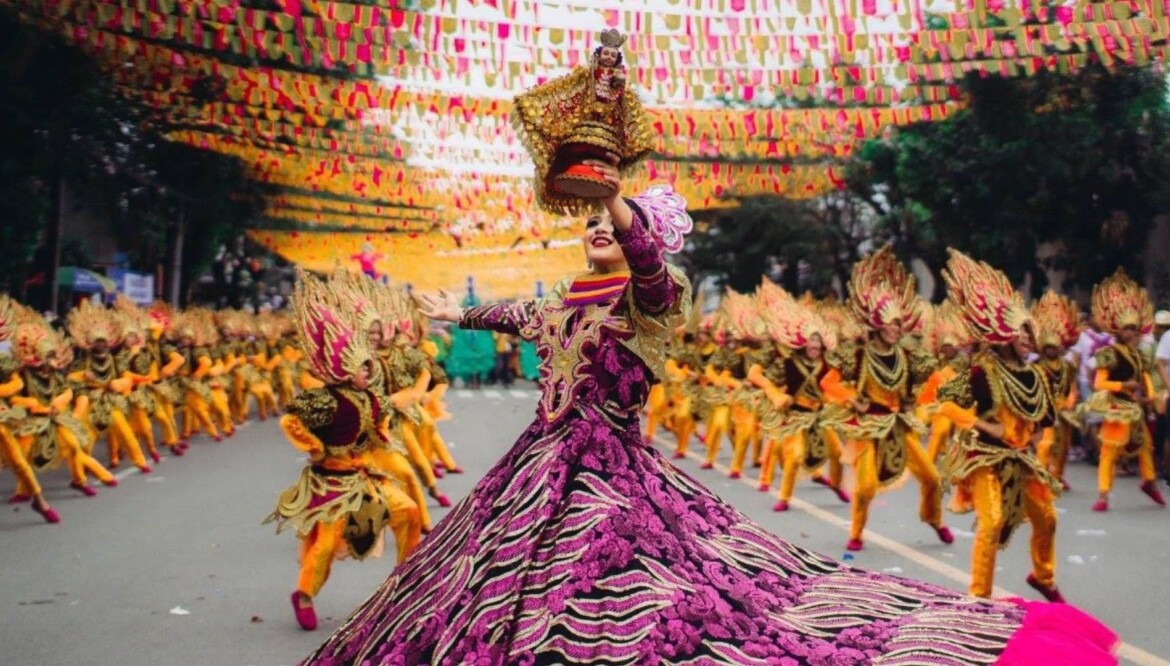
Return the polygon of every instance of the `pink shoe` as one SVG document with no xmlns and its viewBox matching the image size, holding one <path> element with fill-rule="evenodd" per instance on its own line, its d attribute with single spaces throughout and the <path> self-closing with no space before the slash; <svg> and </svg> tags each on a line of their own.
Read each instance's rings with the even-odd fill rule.
<svg viewBox="0 0 1170 666">
<path fill-rule="evenodd" d="M 1039 592 L 1048 601 L 1052 603 L 1066 603 L 1065 599 L 1055 585 L 1050 586 L 1046 586 L 1042 584 L 1035 578 L 1034 574 L 1029 574 L 1026 579 L 1028 585 Z"/>
<path fill-rule="evenodd" d="M 954 541 L 954 537 L 949 527 L 944 525 L 942 526 L 938 526 L 934 528 L 940 541 L 945 544 L 952 544 Z"/>
<path fill-rule="evenodd" d="M 1061 479 L 1062 490 L 1065 491 L 1070 491 L 1071 487 L 1067 481 L 1063 479 Z"/>
<path fill-rule="evenodd" d="M 139 466 L 139 469 L 142 474 L 148 474 L 152 472 L 152 468 L 148 465 L 141 465 L 143 466 Z"/>
<path fill-rule="evenodd" d="M 161 458 L 158 452 L 154 451 L 156 452 L 150 452 L 150 456 L 151 456 L 153 462 L 157 464 L 161 461 Z"/>
<path fill-rule="evenodd" d="M 463 469 L 457 466 L 446 470 L 451 474 L 463 474 L 465 473 Z"/>
<path fill-rule="evenodd" d="M 1140 490 L 1160 506 L 1166 506 L 1165 500 L 1156 486 L 1154 481 L 1145 481 L 1140 486 Z"/>
<path fill-rule="evenodd" d="M 673 455 L 672 458 L 676 460 L 680 460 L 685 458 L 686 454 L 680 451 L 676 451 Z"/>
<path fill-rule="evenodd" d="M 848 492 L 843 489 L 839 487 L 834 487 L 836 488 L 832 488 L 839 499 L 841 501 L 844 503 L 851 503 L 851 497 Z"/>
<path fill-rule="evenodd" d="M 108 481 L 102 481 L 102 483 L 108 487 L 116 487 L 119 485 L 119 481 L 115 478 L 112 478 Z"/>
<path fill-rule="evenodd" d="M 215 435 L 214 434 L 213 439 L 216 443 L 222 443 L 223 441 L 223 437 L 219 435 Z"/>
<path fill-rule="evenodd" d="M 862 539 L 851 539 L 847 542 L 846 549 L 848 551 L 856 552 L 863 550 L 864 547 Z"/>
<path fill-rule="evenodd" d="M 444 478 L 445 474 L 444 469 L 440 466 L 436 465 L 432 467 L 433 475 L 437 478 Z"/>
<path fill-rule="evenodd" d="M 7 499 L 7 504 L 18 504 L 30 501 L 32 499 L 31 495 L 20 493 L 15 493 Z"/>
<path fill-rule="evenodd" d="M 110 470 L 117 469 L 120 465 L 120 461 L 116 460 L 111 460 L 107 466 L 106 465 L 107 469 L 112 469 Z"/>
<path fill-rule="evenodd" d="M 729 473 L 729 478 L 734 480 L 739 479 L 740 479 L 742 475 L 741 472 L 737 471 L 733 471 Z"/>
<path fill-rule="evenodd" d="M 291 601 L 298 624 L 306 631 L 311 631 L 316 629 L 318 625 L 317 619 L 311 598 L 299 591 L 294 591 L 291 596 Z"/>
<path fill-rule="evenodd" d="M 788 501 L 782 500 L 778 500 L 771 509 L 775 512 L 785 512 L 789 510 L 789 505 Z"/>
<path fill-rule="evenodd" d="M 186 440 L 182 440 L 178 442 L 177 446 L 184 451 L 185 451 L 189 448 L 189 444 Z"/>
<path fill-rule="evenodd" d="M 444 508 L 448 508 L 451 506 L 451 502 L 449 498 L 444 494 L 434 489 L 431 493 L 432 496 L 436 501 L 440 507 Z"/>
<path fill-rule="evenodd" d="M 707 470 L 713 469 L 714 466 L 713 463 L 707 462 L 705 462 L 701 464 L 700 469 Z"/>
<path fill-rule="evenodd" d="M 83 494 L 88 497 L 93 497 L 98 494 L 96 490 L 90 486 L 78 483 L 71 483 L 70 486 Z"/>
<path fill-rule="evenodd" d="M 831 484 L 827 478 L 822 475 L 819 475 L 811 478 L 812 482 L 821 485 L 831 487 Z"/>
<path fill-rule="evenodd" d="M 1108 511 L 1108 504 L 1107 500 L 1098 499 L 1093 505 L 1091 509 L 1095 512 L 1104 512 Z"/>
<path fill-rule="evenodd" d="M 39 506 L 34 502 L 31 506 L 32 510 L 33 510 L 41 515 L 48 524 L 56 524 L 60 523 L 60 516 L 56 511 L 47 505 L 43 508 Z"/>
<path fill-rule="evenodd" d="M 173 447 L 172 446 L 171 451 L 172 455 L 178 457 L 182 457 L 185 453 L 185 449 L 177 445 Z"/>
<path fill-rule="evenodd" d="M 763 492 L 767 492 L 770 488 L 768 484 L 760 483 L 757 488 L 758 491 Z"/>
</svg>

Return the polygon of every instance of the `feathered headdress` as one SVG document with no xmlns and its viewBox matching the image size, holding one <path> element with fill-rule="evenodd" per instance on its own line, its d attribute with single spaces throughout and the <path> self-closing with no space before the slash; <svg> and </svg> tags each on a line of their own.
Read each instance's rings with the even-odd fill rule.
<svg viewBox="0 0 1170 666">
<path fill-rule="evenodd" d="M 149 326 L 150 330 L 157 335 L 164 335 L 171 331 L 172 324 L 175 316 L 173 309 L 166 303 L 162 301 L 154 301 L 147 310 L 147 315 L 150 321 Z"/>
<path fill-rule="evenodd" d="M 830 326 L 813 309 L 802 304 L 793 298 L 790 294 L 769 281 L 765 281 L 757 292 L 762 310 L 762 317 L 769 335 L 776 344 L 787 349 L 802 349 L 807 346 L 814 336 L 819 336 L 825 348 L 836 347 L 836 335 Z"/>
<path fill-rule="evenodd" d="M 943 275 L 948 291 L 948 296 L 955 304 L 973 338 L 984 343 L 999 345 L 1010 343 L 1016 339 L 1024 328 L 1032 323 L 1022 296 L 1014 289 L 1005 275 L 985 262 L 977 261 L 954 249 L 949 249 L 950 256 Z"/>
<path fill-rule="evenodd" d="M 115 302 L 114 309 L 115 315 L 120 321 L 124 337 L 128 337 L 131 332 L 137 333 L 141 341 L 146 340 L 148 336 L 152 321 L 148 314 L 134 302 L 124 295 L 119 294 Z"/>
<path fill-rule="evenodd" d="M 44 323 L 25 322 L 16 327 L 13 339 L 13 350 L 16 357 L 21 364 L 27 367 L 38 367 L 50 361 L 55 353 L 59 356 L 62 349 L 68 346 L 60 335 Z M 56 362 L 61 363 L 58 357 Z"/>
<path fill-rule="evenodd" d="M 826 299 L 814 303 L 810 309 L 820 317 L 839 341 L 856 341 L 861 339 L 866 335 L 866 330 L 845 305 L 834 299 Z"/>
<path fill-rule="evenodd" d="M 755 341 L 762 340 L 766 334 L 766 329 L 757 309 L 757 301 L 751 296 L 728 290 L 721 304 L 727 324 L 727 328 L 732 337 L 742 340 Z"/>
<path fill-rule="evenodd" d="M 937 353 L 945 346 L 963 347 L 971 342 L 971 337 L 961 312 L 961 308 L 949 299 L 940 304 L 932 307 L 929 316 L 924 318 L 926 337 L 933 351 Z"/>
<path fill-rule="evenodd" d="M 358 374 L 362 366 L 374 358 L 369 345 L 367 331 L 370 318 L 360 318 L 352 311 L 352 300 L 338 288 L 298 269 L 293 304 L 295 323 L 306 358 L 314 373 L 328 383 L 336 384 L 348 382 Z"/>
<path fill-rule="evenodd" d="M 0 293 L 0 341 L 4 341 L 10 339 L 16 325 L 15 318 L 15 312 L 12 304 L 12 300 L 6 295 Z"/>
<path fill-rule="evenodd" d="M 896 257 L 890 246 L 886 246 L 854 265 L 849 285 L 849 306 L 852 313 L 859 321 L 872 330 L 877 330 L 894 323 L 899 323 L 905 331 L 916 330 L 921 317 L 920 304 L 917 298 L 915 280 Z"/>
<path fill-rule="evenodd" d="M 1094 288 L 1092 296 L 1092 312 L 1094 320 L 1108 332 L 1115 334 L 1128 326 L 1136 326 L 1143 335 L 1150 333 L 1153 327 L 1154 311 L 1146 290 L 1142 288 L 1128 276 L 1121 267 L 1115 273 Z"/>
<path fill-rule="evenodd" d="M 75 343 L 80 347 L 87 349 L 104 339 L 111 346 L 117 345 L 122 340 L 122 327 L 115 312 L 86 300 L 81 305 L 70 312 L 67 319 L 67 328 Z"/>
<path fill-rule="evenodd" d="M 1075 344 L 1079 336 L 1079 309 L 1071 299 L 1050 290 L 1032 307 L 1032 317 L 1036 324 L 1037 347 L 1041 348 L 1051 346 L 1066 348 Z"/>
</svg>

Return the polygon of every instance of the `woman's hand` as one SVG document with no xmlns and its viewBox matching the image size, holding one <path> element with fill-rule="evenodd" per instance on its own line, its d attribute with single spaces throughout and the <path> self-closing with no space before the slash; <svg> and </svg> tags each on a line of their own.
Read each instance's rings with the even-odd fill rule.
<svg viewBox="0 0 1170 666">
<path fill-rule="evenodd" d="M 440 290 L 438 294 L 418 294 L 414 297 L 422 313 L 429 318 L 437 320 L 458 323 L 462 317 L 462 308 L 457 297 L 446 290 Z"/>
<path fill-rule="evenodd" d="M 621 178 L 618 166 L 621 159 L 619 155 L 612 153 L 606 153 L 606 160 L 594 159 L 583 160 L 582 164 L 592 167 L 612 188 L 612 194 L 601 201 L 609 213 L 614 226 L 617 231 L 622 232 L 628 231 L 633 221 L 633 212 L 621 196 Z"/>
</svg>

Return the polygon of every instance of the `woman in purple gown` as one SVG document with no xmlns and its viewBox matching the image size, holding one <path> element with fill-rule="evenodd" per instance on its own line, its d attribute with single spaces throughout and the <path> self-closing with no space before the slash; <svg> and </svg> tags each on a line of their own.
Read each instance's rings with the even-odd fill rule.
<svg viewBox="0 0 1170 666">
<path fill-rule="evenodd" d="M 1097 621 L 1065 604 L 984 601 L 921 582 L 848 567 L 771 535 L 667 461 L 640 436 L 639 413 L 654 379 L 663 375 L 665 339 L 685 319 L 691 293 L 686 278 L 662 260 L 663 247 L 676 251 L 689 224 L 681 198 L 660 187 L 641 197 L 604 200 L 606 212 L 589 218 L 583 240 L 593 273 L 562 282 L 540 301 L 460 308 L 449 294 L 421 298 L 426 314 L 468 327 L 513 333 L 536 344 L 541 360 L 541 398 L 536 419 L 504 457 L 393 574 L 305 663 L 314 664 L 784 664 L 1112 664 L 1115 635 Z M 593 165 L 617 186 L 619 174 L 606 163 Z"/>
</svg>

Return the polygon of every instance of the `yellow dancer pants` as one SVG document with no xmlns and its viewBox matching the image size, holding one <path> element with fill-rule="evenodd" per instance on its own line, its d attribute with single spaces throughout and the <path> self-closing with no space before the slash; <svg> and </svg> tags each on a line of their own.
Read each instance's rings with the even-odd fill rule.
<svg viewBox="0 0 1170 666">
<path fill-rule="evenodd" d="M 418 437 L 418 429 L 415 424 L 407 422 L 402 424 L 401 431 L 403 442 L 407 450 L 407 455 L 410 462 L 415 468 L 424 485 L 428 490 L 436 487 L 437 481 L 431 461 L 424 453 Z"/>
<path fill-rule="evenodd" d="M 713 410 L 707 421 L 706 440 L 706 457 L 705 464 L 712 467 L 716 461 L 723 439 L 730 429 L 731 411 L 729 405 L 718 405 Z"/>
<path fill-rule="evenodd" d="M 301 540 L 300 557 L 300 571 L 297 590 L 312 598 L 318 594 L 329 576 L 333 562 L 347 548 L 343 538 L 345 521 L 320 522 Z M 402 491 L 390 484 L 383 484 L 382 489 L 390 510 L 390 528 L 395 538 L 398 564 L 402 563 L 418 544 L 421 538 L 421 526 L 418 507 Z"/>
<path fill-rule="evenodd" d="M 762 464 L 759 479 L 759 489 L 764 490 L 769 489 L 774 478 L 776 468 L 783 463 L 784 455 L 782 443 L 772 438 L 767 438 L 766 442 L 763 447 L 763 451 L 761 455 Z"/>
<path fill-rule="evenodd" d="M 16 494 L 39 496 L 41 492 L 41 488 L 36 478 L 34 470 L 28 463 L 25 451 L 7 428 L 0 426 L 0 463 L 12 470 L 17 480 Z"/>
<path fill-rule="evenodd" d="M 172 448 L 178 445 L 179 441 L 178 434 L 176 428 L 174 405 L 170 402 L 156 397 L 155 404 L 155 409 L 152 416 L 159 426 L 162 432 L 163 441 L 164 445 Z"/>
<path fill-rule="evenodd" d="M 405 489 L 405 496 L 417 506 L 417 511 L 422 529 L 429 530 L 431 526 L 431 522 L 422 484 L 407 458 L 401 452 L 384 449 L 375 449 L 370 452 L 370 459 L 375 469 L 398 480 Z"/>
<path fill-rule="evenodd" d="M 941 487 L 939 474 L 919 444 L 915 433 L 907 433 L 903 442 L 906 452 L 906 468 L 920 484 L 919 518 L 933 527 L 941 526 Z M 876 454 L 876 442 L 870 440 L 859 442 L 861 450 L 855 463 L 857 487 L 853 496 L 851 533 L 851 539 L 861 539 L 868 517 L 868 508 L 878 489 Z"/>
<path fill-rule="evenodd" d="M 110 466 L 118 466 L 122 448 L 126 449 L 134 465 L 143 469 L 147 464 L 138 439 L 135 435 L 127 418 L 119 409 L 111 409 L 110 422 L 105 432 L 109 453 Z"/>
<path fill-rule="evenodd" d="M 437 427 L 436 421 L 428 410 L 420 410 L 422 422 L 418 430 L 418 438 L 420 446 L 427 460 L 432 461 L 436 460 L 448 470 L 454 470 L 459 469 Z"/>
<path fill-rule="evenodd" d="M 184 398 L 184 408 L 182 416 L 182 427 L 183 439 L 191 438 L 196 425 L 201 428 L 210 436 L 218 441 L 220 437 L 219 432 L 211 417 L 210 407 L 207 401 L 198 393 L 192 391 L 187 393 Z"/>
<path fill-rule="evenodd" d="M 69 470 L 72 484 L 76 487 L 88 485 L 87 473 L 92 475 L 105 484 L 110 484 L 116 482 L 114 476 L 92 456 L 85 452 L 80 441 L 70 429 L 54 425 L 57 444 Z M 27 459 L 34 443 L 34 437 L 30 435 L 17 438 L 23 458 Z"/>
<path fill-rule="evenodd" d="M 782 501 L 789 501 L 793 494 L 796 481 L 801 467 L 801 463 L 805 459 L 806 433 L 801 431 L 783 441 L 780 445 L 783 451 L 783 471 L 778 498 Z M 841 446 L 837 433 L 830 430 L 824 430 L 820 435 L 827 439 L 829 454 L 827 464 L 829 468 L 829 482 L 833 488 L 840 488 L 843 474 L 843 468 L 840 461 L 841 453 Z"/>
<path fill-rule="evenodd" d="M 267 420 L 268 417 L 277 415 L 278 411 L 275 395 L 271 383 L 264 381 L 252 383 L 248 388 L 248 393 L 255 399 L 261 421 Z"/>
<path fill-rule="evenodd" d="M 1099 492 L 1105 495 L 1111 491 L 1114 479 L 1116 462 L 1121 456 L 1131 437 L 1131 426 L 1126 423 L 1105 421 L 1101 426 L 1099 436 L 1101 447 L 1099 458 L 1098 476 Z M 1156 477 L 1156 470 L 1153 457 L 1153 448 L 1150 443 L 1149 432 L 1143 423 L 1135 426 L 1141 428 L 1142 443 L 1138 451 L 1139 470 L 1142 481 L 1153 481 Z"/>
<path fill-rule="evenodd" d="M 288 405 L 296 396 L 296 391 L 294 387 L 293 376 L 291 369 L 280 367 L 276 373 L 276 383 L 275 390 L 279 408 L 282 412 L 286 409 Z"/>
<path fill-rule="evenodd" d="M 152 422 L 148 411 L 139 407 L 130 407 L 129 424 L 134 435 L 143 443 L 145 443 L 148 454 L 154 459 L 158 459 L 158 454 Z"/>
<path fill-rule="evenodd" d="M 647 400 L 647 426 L 644 440 L 648 443 L 653 440 L 659 427 L 668 417 L 670 408 L 665 385 L 659 383 L 651 387 Z"/>
<path fill-rule="evenodd" d="M 1044 428 L 1040 441 L 1037 446 L 1037 456 L 1041 464 L 1063 482 L 1065 466 L 1067 462 L 1072 435 L 1072 430 L 1069 425 L 1061 423 L 1053 427 Z"/>
<path fill-rule="evenodd" d="M 672 411 L 671 422 L 677 441 L 675 457 L 680 458 L 685 457 L 692 437 L 695 431 L 696 425 L 693 416 L 692 407 L 693 399 L 686 397 L 676 400 Z"/>
<path fill-rule="evenodd" d="M 996 558 L 999 548 L 999 537 L 1004 523 L 1002 490 L 998 476 L 992 468 L 977 469 L 968 479 L 972 494 L 977 524 L 972 557 L 972 575 L 969 592 L 972 596 L 989 598 L 992 594 Z M 1024 490 L 1024 507 L 1032 532 L 1030 545 L 1033 575 L 1039 583 L 1047 587 L 1054 586 L 1055 570 L 1055 541 L 1056 515 L 1053 496 L 1049 488 L 1032 477 L 1026 482 Z"/>
<path fill-rule="evenodd" d="M 742 472 L 749 445 L 752 440 L 759 437 L 759 420 L 756 414 L 751 410 L 736 404 L 731 409 L 733 453 L 730 469 L 732 477 L 738 477 Z"/>
<path fill-rule="evenodd" d="M 233 435 L 235 430 L 229 406 L 228 394 L 224 388 L 212 388 L 210 410 L 212 421 L 217 423 L 224 436 L 229 436 Z"/>
</svg>

